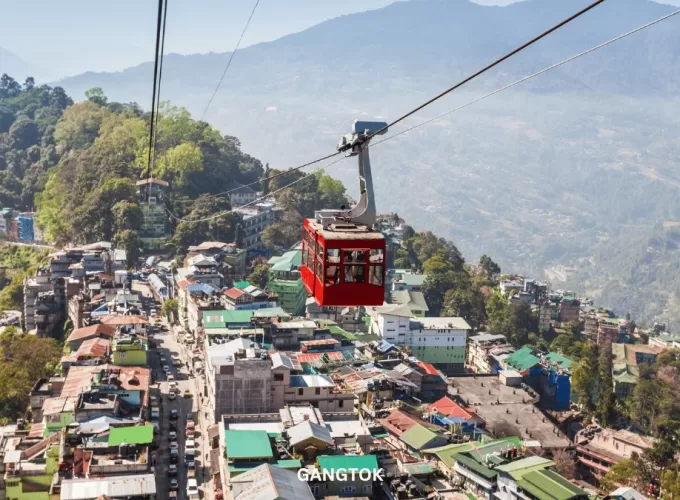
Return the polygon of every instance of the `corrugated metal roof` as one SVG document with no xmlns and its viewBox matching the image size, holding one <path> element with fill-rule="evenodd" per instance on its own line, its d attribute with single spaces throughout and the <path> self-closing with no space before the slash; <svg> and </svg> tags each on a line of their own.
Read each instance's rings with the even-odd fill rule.
<svg viewBox="0 0 680 500">
<path fill-rule="evenodd" d="M 315 500 L 309 486 L 306 482 L 298 480 L 296 472 L 274 465 L 263 464 L 235 477 L 230 478 L 230 482 L 233 487 L 232 492 L 234 500 L 272 500 L 276 499 L 295 500 Z"/>
<path fill-rule="evenodd" d="M 544 470 L 542 471 L 535 471 L 527 474 L 517 483 L 519 487 L 525 490 L 540 500 L 568 500 L 579 497 L 588 497 L 587 492 L 577 487 L 555 472 Z"/>
<path fill-rule="evenodd" d="M 118 498 L 142 496 L 152 496 L 156 494 L 156 482 L 154 474 L 143 474 L 137 475 L 115 476 L 103 478 L 73 479 L 66 479 L 62 481 L 61 492 L 61 500 L 90 500 L 98 498 L 103 495 L 112 498 Z"/>
<path fill-rule="evenodd" d="M 289 437 L 289 443 L 293 446 L 312 438 L 319 440 L 329 445 L 335 444 L 329 430 L 324 426 L 308 421 L 304 421 L 286 430 Z"/>
<path fill-rule="evenodd" d="M 355 470 L 365 470 L 378 471 L 378 465 L 376 455 L 331 455 L 329 456 L 322 456 L 318 457 L 318 463 L 321 470 L 330 472 L 341 469 L 348 471 Z"/>
<path fill-rule="evenodd" d="M 406 431 L 399 436 L 400 440 L 415 450 L 421 450 L 434 440 L 440 437 L 445 440 L 444 436 L 429 429 L 421 425 L 417 424 Z"/>
<path fill-rule="evenodd" d="M 227 430 L 225 433 L 226 451 L 228 459 L 239 458 L 272 458 L 273 454 L 269 437 L 266 431 L 250 430 Z"/>
<path fill-rule="evenodd" d="M 331 378 L 327 375 L 292 375 L 290 378 L 290 387 L 334 387 L 334 384 Z"/>
</svg>

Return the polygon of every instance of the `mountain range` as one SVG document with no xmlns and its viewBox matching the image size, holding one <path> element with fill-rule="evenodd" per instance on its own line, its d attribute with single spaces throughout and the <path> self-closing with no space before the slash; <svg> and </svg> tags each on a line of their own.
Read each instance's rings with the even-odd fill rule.
<svg viewBox="0 0 680 500">
<path fill-rule="evenodd" d="M 680 269 L 668 268 L 667 261 L 678 257 L 672 243 L 659 253 L 649 241 L 675 241 L 674 228 L 680 218 L 680 174 L 676 168 L 679 106 L 680 20 L 678 16 L 377 147 L 371 150 L 377 203 L 381 211 L 396 211 L 418 227 L 432 229 L 455 241 L 469 258 L 490 253 L 508 271 L 522 271 L 550 279 L 554 288 L 569 288 L 594 295 L 599 302 L 647 321 L 680 318 Z M 478 5 L 465 0 L 411 0 L 372 11 L 338 17 L 301 32 L 239 51 L 204 119 L 240 138 L 245 150 L 276 168 L 286 168 L 329 153 L 356 118 L 391 120 L 586 5 L 583 0 L 528 0 L 503 7 Z M 393 129 L 397 132 L 673 11 L 673 7 L 644 0 L 610 0 Z M 210 53 L 185 56 L 170 54 L 164 60 L 161 98 L 186 107 L 200 118 L 230 55 Z M 76 98 L 92 87 L 102 87 L 111 100 L 136 101 L 147 108 L 150 100 L 153 64 L 147 63 L 115 73 L 87 73 L 57 82 Z M 351 159 L 328 169 L 356 193 L 356 166 Z M 676 273 L 678 280 L 654 280 L 650 273 Z M 637 280 L 636 268 L 644 269 L 649 279 Z"/>
</svg>

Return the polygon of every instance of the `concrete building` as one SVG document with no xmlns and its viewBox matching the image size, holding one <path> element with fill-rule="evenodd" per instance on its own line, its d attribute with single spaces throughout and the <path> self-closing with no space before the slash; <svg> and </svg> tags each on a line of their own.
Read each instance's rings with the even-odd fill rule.
<svg viewBox="0 0 680 500">
<path fill-rule="evenodd" d="M 640 369 L 641 365 L 646 364 L 651 366 L 655 362 L 657 357 L 665 348 L 657 345 L 627 344 L 611 343 L 612 355 L 612 372 L 615 394 L 620 398 L 626 398 L 631 396 L 640 376 Z"/>
<path fill-rule="evenodd" d="M 243 221 L 242 226 L 242 234 L 243 248 L 249 251 L 254 250 L 258 250 L 262 248 L 261 237 L 264 229 L 275 222 L 277 218 L 276 204 L 274 202 L 265 201 L 246 207 L 233 208 L 233 212 L 240 215 Z"/>
<path fill-rule="evenodd" d="M 131 335 L 120 335 L 115 337 L 111 340 L 112 364 L 119 366 L 146 366 L 149 346 L 146 338 L 133 334 Z"/>
<path fill-rule="evenodd" d="M 609 470 L 612 466 L 631 457 L 633 453 L 642 455 L 644 451 L 653 447 L 655 441 L 650 438 L 636 434 L 626 430 L 603 429 L 598 426 L 590 426 L 577 434 L 574 440 L 576 447 L 576 455 L 581 472 L 592 481 L 599 481 Z"/>
<path fill-rule="evenodd" d="M 570 296 L 564 296 L 561 301 L 559 305 L 559 312 L 560 322 L 563 327 L 570 322 L 579 321 L 581 303 L 577 298 Z"/>
<path fill-rule="evenodd" d="M 287 349 L 298 350 L 302 341 L 309 341 L 314 339 L 314 334 L 317 328 L 316 322 L 308 320 L 291 320 L 279 321 L 278 318 L 274 318 L 271 323 L 270 328 L 272 343 L 278 350 Z"/>
<path fill-rule="evenodd" d="M 417 318 L 411 321 L 404 345 L 408 346 L 415 357 L 424 362 L 432 364 L 444 372 L 451 374 L 464 372 L 467 333 L 470 327 L 463 318 L 455 317 L 429 317 L 427 318 Z"/>
<path fill-rule="evenodd" d="M 484 374 L 496 374 L 503 368 L 498 357 L 502 352 L 508 354 L 514 352 L 514 348 L 508 343 L 504 335 L 494 335 L 486 333 L 481 333 L 468 339 L 466 362 L 466 368 L 473 373 Z"/>
<path fill-rule="evenodd" d="M 304 314 L 305 304 L 308 295 L 300 277 L 301 254 L 301 250 L 297 249 L 285 253 L 281 256 L 270 258 L 268 262 L 269 268 L 269 281 L 267 287 L 268 290 L 276 294 L 279 306 L 291 315 L 298 316 Z"/>
<path fill-rule="evenodd" d="M 206 355 L 205 362 L 206 384 L 208 391 L 208 406 L 209 418 L 216 423 L 223 414 L 245 414 L 268 413 L 272 406 L 272 367 L 271 360 L 265 358 L 257 343 L 241 338 L 239 338 L 225 344 L 206 345 L 205 349 Z"/>
<path fill-rule="evenodd" d="M 390 293 L 390 303 L 393 304 L 406 306 L 410 309 L 412 317 L 424 317 L 429 310 L 422 291 L 403 289 L 405 290 L 394 291 Z"/>
<path fill-rule="evenodd" d="M 144 217 L 142 227 L 140 233 L 140 238 L 146 249 L 159 249 L 164 248 L 167 240 L 171 235 L 168 230 L 168 219 L 164 201 L 165 191 L 168 187 L 168 183 L 160 179 L 151 178 L 141 180 L 137 182 L 138 192 Z"/>
<path fill-rule="evenodd" d="M 229 191 L 229 195 L 230 204 L 234 207 L 238 207 L 247 204 L 253 203 L 258 197 L 258 193 L 253 189 L 249 186 L 243 185 L 235 182 L 235 186 Z"/>
<path fill-rule="evenodd" d="M 266 292 L 253 285 L 249 285 L 242 289 L 234 287 L 224 291 L 222 297 L 222 303 L 226 310 L 256 310 L 277 307 L 277 296 L 270 292 Z"/>
</svg>

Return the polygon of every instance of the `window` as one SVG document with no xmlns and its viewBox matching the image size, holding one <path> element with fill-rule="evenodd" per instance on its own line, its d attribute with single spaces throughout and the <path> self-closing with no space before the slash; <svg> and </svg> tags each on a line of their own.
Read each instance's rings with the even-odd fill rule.
<svg viewBox="0 0 680 500">
<path fill-rule="evenodd" d="M 326 284 L 338 284 L 340 281 L 340 249 L 327 249 L 326 252 Z"/>
<path fill-rule="evenodd" d="M 298 395 L 301 396 L 303 395 L 303 388 L 299 388 L 298 391 Z"/>
<path fill-rule="evenodd" d="M 323 281 L 323 266 L 322 261 L 318 260 L 316 264 L 316 274 L 317 278 L 321 281 Z"/>
<path fill-rule="evenodd" d="M 274 376 L 274 381 L 276 381 L 280 382 L 284 381 L 284 376 L 283 374 L 275 373 Z"/>
<path fill-rule="evenodd" d="M 371 249 L 370 252 L 369 262 L 372 264 L 383 264 L 384 262 L 384 253 L 382 249 Z"/>
<path fill-rule="evenodd" d="M 355 493 L 356 491 L 356 487 L 354 486 L 343 486 L 340 491 L 342 495 L 343 494 L 348 494 Z"/>
<path fill-rule="evenodd" d="M 361 265 L 344 265 L 344 283 L 365 283 L 365 266 Z"/>
<path fill-rule="evenodd" d="M 315 395 L 320 395 L 321 393 L 321 392 L 320 388 L 315 388 Z"/>
<path fill-rule="evenodd" d="M 369 283 L 373 285 L 379 286 L 383 286 L 383 266 L 379 265 L 371 265 L 370 268 Z"/>
<path fill-rule="evenodd" d="M 363 250 L 344 250 L 344 260 L 345 264 L 352 263 L 365 263 L 366 256 L 366 252 Z"/>
</svg>

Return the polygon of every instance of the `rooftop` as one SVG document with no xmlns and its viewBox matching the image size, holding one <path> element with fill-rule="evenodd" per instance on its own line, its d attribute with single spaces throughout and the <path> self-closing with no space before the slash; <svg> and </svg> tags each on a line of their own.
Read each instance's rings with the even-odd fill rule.
<svg viewBox="0 0 680 500">
<path fill-rule="evenodd" d="M 92 336 L 105 336 L 112 337 L 116 333 L 116 329 L 113 325 L 100 324 L 96 324 L 90 326 L 73 330 L 66 341 L 67 343 L 88 338 Z"/>
<path fill-rule="evenodd" d="M 74 479 L 63 479 L 61 487 L 61 500 L 88 500 L 97 499 L 103 496 L 110 498 L 135 497 L 138 496 L 155 496 L 156 492 L 156 481 L 153 474 L 136 474 L 138 475 L 115 476 L 100 478 Z"/>
<path fill-rule="evenodd" d="M 415 321 L 421 324 L 423 329 L 448 329 L 469 330 L 470 326 L 463 318 L 457 317 L 427 317 L 423 318 L 419 318 Z"/>
<path fill-rule="evenodd" d="M 138 390 L 148 392 L 150 373 L 149 368 L 139 367 L 121 367 L 110 365 L 100 365 L 96 366 L 74 366 L 70 368 L 62 389 L 61 397 L 75 397 L 86 390 L 90 389 L 94 382 L 103 384 L 109 382 L 113 383 L 127 390 Z M 108 382 L 105 377 L 109 377 Z"/>
<path fill-rule="evenodd" d="M 330 431 L 324 426 L 307 420 L 287 429 L 290 445 L 294 446 L 305 441 L 312 438 L 330 445 L 334 444 Z"/>
<path fill-rule="evenodd" d="M 154 178 L 147 178 L 149 179 L 144 179 L 137 181 L 136 185 L 140 186 L 141 185 L 152 184 L 156 184 L 161 185 L 166 187 L 170 185 L 165 181 L 160 179 Z"/>
<path fill-rule="evenodd" d="M 522 389 L 506 386 L 500 383 L 497 377 L 450 377 L 449 393 L 462 399 L 486 422 L 486 429 L 499 437 L 512 436 L 520 436 L 524 438 L 539 441 L 544 448 L 565 448 L 569 442 L 541 412 L 533 405 L 531 396 Z"/>
<path fill-rule="evenodd" d="M 330 455 L 328 456 L 322 456 L 318 457 L 319 468 L 323 471 L 332 472 L 336 470 L 343 469 L 347 471 L 356 470 L 367 470 L 378 471 L 378 465 L 376 455 Z"/>
<path fill-rule="evenodd" d="M 229 479 L 233 489 L 232 493 L 234 500 L 315 500 L 306 482 L 298 480 L 296 473 L 275 465 L 263 464 L 235 477 Z"/>
<path fill-rule="evenodd" d="M 400 291 L 395 291 L 391 293 L 391 301 L 396 304 L 406 305 L 413 311 L 429 311 L 423 292 L 419 291 L 404 290 Z"/>
<path fill-rule="evenodd" d="M 413 426 L 399 436 L 400 440 L 415 450 L 422 450 L 429 442 L 438 437 L 443 437 L 443 435 L 428 428 L 418 424 Z"/>
<path fill-rule="evenodd" d="M 100 320 L 101 324 L 111 326 L 120 326 L 141 325 L 145 325 L 149 323 L 146 318 L 142 316 L 135 316 L 129 315 L 127 316 L 103 316 Z"/>
<path fill-rule="evenodd" d="M 225 433 L 226 451 L 228 459 L 259 458 L 272 458 L 273 454 L 269 437 L 267 432 L 260 430 L 227 430 Z"/>
<path fill-rule="evenodd" d="M 116 427 L 111 429 L 109 434 L 108 445 L 111 446 L 118 446 L 122 444 L 148 444 L 152 443 L 154 434 L 154 425 L 142 425 L 140 426 Z"/>
<path fill-rule="evenodd" d="M 541 470 L 539 471 L 534 471 L 524 475 L 522 480 L 518 481 L 518 486 L 539 500 L 569 500 L 575 498 L 588 498 L 587 492 L 577 487 L 555 472 L 548 470 Z"/>
<path fill-rule="evenodd" d="M 291 250 L 280 256 L 271 257 L 268 262 L 270 268 L 269 270 L 273 272 L 289 272 L 301 266 L 301 250 Z"/>
<path fill-rule="evenodd" d="M 212 311 L 203 311 L 203 324 L 205 329 L 214 328 L 227 328 L 229 324 L 249 324 L 253 315 L 254 311 L 250 310 L 214 310 Z"/>
<path fill-rule="evenodd" d="M 290 387 L 334 387 L 335 385 L 331 378 L 327 375 L 291 375 L 290 380 Z"/>
</svg>

